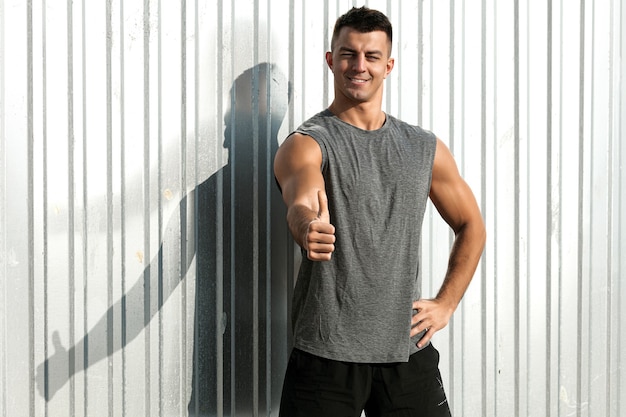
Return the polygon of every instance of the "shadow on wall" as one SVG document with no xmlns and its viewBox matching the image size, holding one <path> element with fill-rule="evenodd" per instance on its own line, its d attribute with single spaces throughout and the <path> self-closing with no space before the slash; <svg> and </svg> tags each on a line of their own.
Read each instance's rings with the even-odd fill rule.
<svg viewBox="0 0 626 417">
<path fill-rule="evenodd" d="M 286 112 L 291 92 L 288 80 L 274 64 L 263 63 L 248 69 L 236 79 L 231 89 L 231 107 L 224 119 L 226 124 L 224 145 L 229 151 L 228 163 L 183 198 L 168 223 L 158 252 L 136 283 L 115 305 L 111 306 L 84 338 L 68 349 L 62 346 L 57 332 L 53 334 L 54 354 L 37 367 L 38 392 L 48 401 L 77 373 L 112 355 L 140 335 L 187 274 L 194 258 L 196 262 L 194 346 L 191 395 L 188 407 L 189 415 L 218 415 L 218 407 L 226 415 L 235 415 L 235 406 L 230 400 L 236 398 L 237 415 L 266 407 L 267 390 L 271 390 L 271 403 L 278 399 L 287 353 L 287 253 L 290 245 L 285 220 L 285 209 L 271 170 L 274 156 L 278 147 L 278 132 Z M 180 252 L 180 271 L 163 270 L 163 257 L 172 248 Z M 121 311 L 121 343 L 114 347 L 112 340 L 114 329 L 120 322 L 113 322 L 113 311 Z M 107 339 L 108 349 L 88 349 L 90 339 L 102 340 L 103 334 Z M 257 365 L 259 386 L 256 394 L 252 376 Z M 158 302 L 150 302 L 151 289 L 158 288 Z M 272 386 L 264 384 L 271 370 Z M 274 364 L 272 370 L 266 369 L 269 357 Z M 128 319 L 142 317 L 144 321 Z"/>
</svg>

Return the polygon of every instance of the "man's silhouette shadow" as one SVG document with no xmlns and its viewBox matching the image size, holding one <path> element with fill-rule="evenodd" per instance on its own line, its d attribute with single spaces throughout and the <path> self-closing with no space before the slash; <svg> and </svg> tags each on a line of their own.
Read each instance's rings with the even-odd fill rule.
<svg viewBox="0 0 626 417">
<path fill-rule="evenodd" d="M 190 416 L 215 416 L 220 409 L 224 415 L 251 415 L 254 409 L 268 409 L 278 400 L 288 348 L 287 307 L 290 291 L 287 279 L 291 247 L 285 222 L 285 209 L 272 173 L 273 158 L 278 147 L 277 135 L 285 115 L 290 97 L 290 86 L 283 73 L 273 64 L 263 63 L 248 69 L 235 80 L 231 89 L 231 106 L 225 117 L 224 147 L 229 149 L 228 163 L 181 199 L 177 211 L 170 218 L 157 254 L 134 285 L 102 317 L 84 338 L 68 349 L 61 345 L 58 333 L 53 334 L 54 354 L 38 367 L 37 383 L 40 394 L 49 400 L 77 373 L 110 356 L 139 336 L 185 277 L 195 261 L 195 307 L 193 373 L 188 411 Z M 164 270 L 163 256 L 170 256 L 172 250 L 180 252 L 180 266 L 175 270 Z M 89 339 L 107 337 L 107 349 L 89 349 Z M 121 326 L 121 341 L 116 347 L 112 342 L 113 327 Z M 149 300 L 157 287 L 157 303 Z M 121 311 L 121 321 L 113 316 L 116 311 Z M 78 354 L 83 355 L 82 363 L 76 360 Z M 135 316 L 144 320 L 131 320 Z"/>
</svg>

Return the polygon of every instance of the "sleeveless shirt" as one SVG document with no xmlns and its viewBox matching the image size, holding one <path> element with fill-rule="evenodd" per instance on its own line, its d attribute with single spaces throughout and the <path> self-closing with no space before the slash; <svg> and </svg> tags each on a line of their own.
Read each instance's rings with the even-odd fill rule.
<svg viewBox="0 0 626 417">
<path fill-rule="evenodd" d="M 418 351 L 416 344 L 424 333 L 410 339 L 412 301 L 420 298 L 421 229 L 429 194 L 436 141 L 432 133 L 387 115 L 385 123 L 380 129 L 372 131 L 362 130 L 339 119 L 327 109 L 302 124 L 295 132 L 310 136 L 319 144 L 322 155 L 322 170 L 329 202 L 330 221 L 336 228 L 335 250 L 329 262 L 311 262 L 304 252 L 293 296 L 292 322 L 295 347 L 315 355 L 339 361 L 370 363 L 406 362 L 411 353 Z"/>
</svg>

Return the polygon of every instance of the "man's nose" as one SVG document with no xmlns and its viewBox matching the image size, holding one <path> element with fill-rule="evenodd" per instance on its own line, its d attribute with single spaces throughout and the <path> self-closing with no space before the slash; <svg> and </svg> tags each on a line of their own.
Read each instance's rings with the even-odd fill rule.
<svg viewBox="0 0 626 417">
<path fill-rule="evenodd" d="M 365 67 L 366 59 L 364 54 L 357 54 L 354 56 L 353 63 L 353 70 L 359 72 L 363 72 L 365 71 Z"/>
</svg>

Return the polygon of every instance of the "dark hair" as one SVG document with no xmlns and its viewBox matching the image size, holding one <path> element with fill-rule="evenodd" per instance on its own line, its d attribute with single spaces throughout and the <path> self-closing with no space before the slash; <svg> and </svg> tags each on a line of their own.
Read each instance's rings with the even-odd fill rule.
<svg viewBox="0 0 626 417">
<path fill-rule="evenodd" d="M 332 50 L 342 28 L 349 27 L 363 33 L 367 33 L 380 30 L 386 32 L 391 52 L 392 32 L 392 26 L 386 15 L 379 11 L 364 6 L 359 8 L 354 7 L 343 15 L 338 18 L 335 24 L 331 44 Z"/>
</svg>

